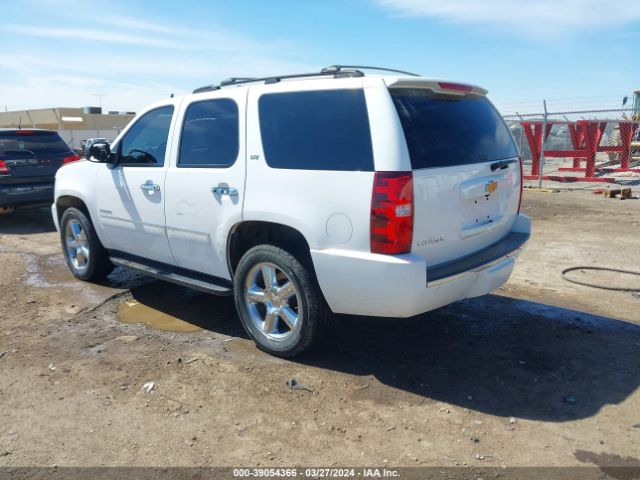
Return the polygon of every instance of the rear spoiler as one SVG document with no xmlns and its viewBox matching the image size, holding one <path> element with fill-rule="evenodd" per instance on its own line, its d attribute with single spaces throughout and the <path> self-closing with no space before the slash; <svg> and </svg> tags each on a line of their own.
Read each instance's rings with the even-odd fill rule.
<svg viewBox="0 0 640 480">
<path fill-rule="evenodd" d="M 489 91 L 478 86 L 462 83 L 416 77 L 394 77 L 392 78 L 385 78 L 386 83 L 389 88 L 426 88 L 438 93 L 453 95 L 463 95 L 469 93 L 485 96 Z"/>
</svg>

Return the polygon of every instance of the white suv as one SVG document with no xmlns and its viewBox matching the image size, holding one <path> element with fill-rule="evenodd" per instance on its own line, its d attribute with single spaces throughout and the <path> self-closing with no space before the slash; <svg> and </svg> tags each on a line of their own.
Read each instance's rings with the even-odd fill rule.
<svg viewBox="0 0 640 480">
<path fill-rule="evenodd" d="M 137 116 L 111 145 L 94 145 L 91 160 L 75 162 L 57 171 L 53 212 L 69 268 L 78 279 L 93 280 L 108 274 L 115 264 L 132 268 L 160 278 L 215 294 L 234 295 L 239 317 L 248 334 L 263 349 L 278 356 L 293 356 L 308 348 L 328 325 L 330 313 L 394 317 L 413 316 L 465 298 L 487 294 L 504 283 L 513 271 L 515 256 L 530 236 L 530 219 L 520 213 L 522 167 L 510 132 L 481 87 L 435 80 L 391 70 L 380 76 L 364 76 L 365 67 L 334 66 L 317 73 L 254 79 L 230 79 L 220 85 L 200 88 L 190 95 L 167 99 L 152 105 Z"/>
</svg>

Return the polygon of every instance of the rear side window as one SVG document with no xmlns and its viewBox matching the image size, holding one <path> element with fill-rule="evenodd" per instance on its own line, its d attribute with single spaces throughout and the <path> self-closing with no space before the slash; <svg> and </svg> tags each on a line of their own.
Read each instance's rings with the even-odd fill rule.
<svg viewBox="0 0 640 480">
<path fill-rule="evenodd" d="M 404 131 L 413 169 L 461 165 L 491 161 L 514 157 L 518 155 L 513 139 L 502 119 L 493 106 L 486 97 L 473 95 L 458 96 L 437 94 L 427 89 L 392 89 L 390 92 L 399 116 Z"/>
<path fill-rule="evenodd" d="M 373 156 L 368 116 L 363 89 L 343 89 L 265 94 L 260 97 L 259 104 L 260 127 L 266 163 L 273 168 L 318 170 L 365 171 L 373 171 Z"/>
<path fill-rule="evenodd" d="M 215 99 L 193 103 L 188 107 L 185 117 L 182 132 L 178 165 L 182 167 L 220 167 L 229 166 L 234 163 L 238 155 L 239 147 L 239 129 L 238 106 L 232 99 Z"/>
<path fill-rule="evenodd" d="M 24 130 L 15 132 L 0 132 L 0 155 L 23 154 L 29 154 L 33 153 L 35 156 L 50 155 L 59 155 L 68 154 L 71 150 L 70 148 L 58 134 L 54 132 L 48 132 Z"/>
</svg>

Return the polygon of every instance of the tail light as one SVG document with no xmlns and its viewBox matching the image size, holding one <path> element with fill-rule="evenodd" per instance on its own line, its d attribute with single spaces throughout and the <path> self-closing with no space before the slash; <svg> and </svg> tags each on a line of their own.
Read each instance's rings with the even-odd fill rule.
<svg viewBox="0 0 640 480">
<path fill-rule="evenodd" d="M 74 155 L 68 156 L 64 158 L 62 163 L 63 165 L 77 161 L 81 159 L 81 158 L 79 155 L 75 154 Z"/>
<path fill-rule="evenodd" d="M 470 85 L 466 85 L 462 84 L 447 82 L 439 82 L 438 84 L 441 89 L 445 90 L 449 90 L 463 92 L 470 92 L 474 89 Z"/>
<path fill-rule="evenodd" d="M 414 209 L 412 172 L 375 172 L 372 198 L 370 232 L 371 252 L 385 254 L 399 254 L 411 252 L 413 232 L 413 223 Z"/>
<path fill-rule="evenodd" d="M 0 175 L 5 175 L 10 174 L 10 171 L 8 167 L 5 162 L 6 161 L 0 160 Z"/>
<path fill-rule="evenodd" d="M 523 172 L 523 162 L 522 157 L 519 157 L 520 180 L 520 187 L 519 198 L 518 209 L 518 213 L 520 213 L 521 206 L 523 193 L 523 179 L 524 181 Z"/>
</svg>

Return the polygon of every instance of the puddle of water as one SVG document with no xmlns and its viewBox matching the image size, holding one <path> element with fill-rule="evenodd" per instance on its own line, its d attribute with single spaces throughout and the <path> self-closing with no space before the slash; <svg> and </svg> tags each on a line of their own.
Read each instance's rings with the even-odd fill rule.
<svg viewBox="0 0 640 480">
<path fill-rule="evenodd" d="M 168 314 L 160 311 L 134 300 L 130 300 L 122 303 L 118 306 L 117 316 L 122 323 L 135 324 L 142 323 L 153 328 L 167 331 L 180 332 L 193 332 L 200 331 L 202 328 L 196 325 L 192 324 Z"/>
<path fill-rule="evenodd" d="M 34 254 L 24 254 L 25 268 L 26 274 L 25 283 L 30 286 L 42 288 L 62 287 L 73 286 L 77 285 L 74 281 L 73 277 L 60 255 L 49 256 L 47 257 Z"/>
<path fill-rule="evenodd" d="M 82 282 L 74 278 L 65 261 L 62 253 L 49 255 L 40 255 L 28 253 L 23 254 L 25 265 L 25 285 L 41 288 L 61 288 L 82 289 L 98 301 L 102 301 L 103 296 L 98 294 L 94 296 L 91 284 Z M 132 271 L 117 267 L 108 277 L 108 283 L 104 286 L 112 288 L 128 289 L 148 283 L 154 279 Z"/>
<path fill-rule="evenodd" d="M 141 323 L 156 329 L 175 332 L 195 332 L 204 329 L 215 330 L 222 326 L 228 325 L 235 315 L 231 300 L 161 283 L 154 284 L 135 289 L 133 294 L 134 298 L 124 301 L 118 306 L 117 315 L 119 320 L 124 323 L 133 324 Z"/>
</svg>

